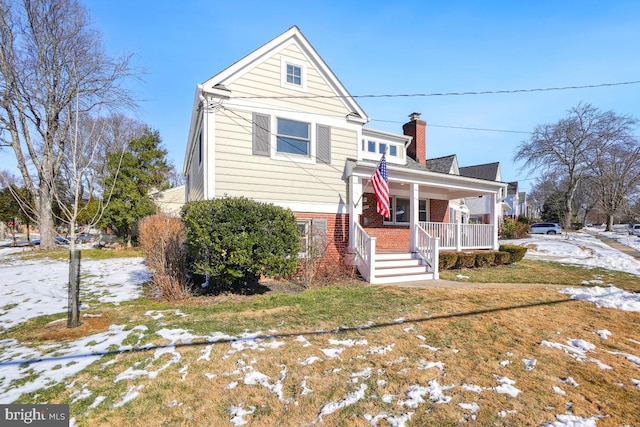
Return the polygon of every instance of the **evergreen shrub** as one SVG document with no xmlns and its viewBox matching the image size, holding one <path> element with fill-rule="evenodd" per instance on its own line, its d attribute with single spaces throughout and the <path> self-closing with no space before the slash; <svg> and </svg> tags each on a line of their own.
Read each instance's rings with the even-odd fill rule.
<svg viewBox="0 0 640 427">
<path fill-rule="evenodd" d="M 495 257 L 494 258 L 494 265 L 498 266 L 501 265 L 508 264 L 510 259 L 511 255 L 509 252 L 499 251 L 494 253 Z"/>
<path fill-rule="evenodd" d="M 458 254 L 455 252 L 441 252 L 439 255 L 439 270 L 441 271 L 450 269 L 455 266 L 456 262 L 458 258 Z"/>
<path fill-rule="evenodd" d="M 456 263 L 454 268 L 473 268 L 475 265 L 476 253 L 472 252 L 459 252 Z"/>
<path fill-rule="evenodd" d="M 486 267 L 488 267 L 494 264 L 495 256 L 495 252 L 484 251 L 482 252 L 476 252 L 475 263 L 475 267 L 481 268 Z"/>
<path fill-rule="evenodd" d="M 520 261 L 524 256 L 527 250 L 527 248 L 519 246 L 503 244 L 499 246 L 499 251 L 504 252 L 508 252 L 510 255 L 508 262 L 505 263 L 509 264 L 514 263 Z"/>
<path fill-rule="evenodd" d="M 182 210 L 182 216 L 185 223 L 192 273 L 207 276 L 209 285 L 214 285 L 214 291 L 232 290 L 257 284 L 260 276 L 274 277 L 287 275 L 293 272 L 296 268 L 300 246 L 300 237 L 295 216 L 291 211 L 274 205 L 258 202 L 242 197 L 227 197 L 219 199 L 191 202 L 185 205 Z"/>
</svg>

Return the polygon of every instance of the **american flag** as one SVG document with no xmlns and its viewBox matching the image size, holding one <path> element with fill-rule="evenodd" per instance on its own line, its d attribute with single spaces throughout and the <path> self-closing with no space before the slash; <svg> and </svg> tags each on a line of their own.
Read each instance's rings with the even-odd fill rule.
<svg viewBox="0 0 640 427">
<path fill-rule="evenodd" d="M 390 219 L 389 189 L 387 169 L 385 156 L 383 155 L 381 160 L 372 180 L 373 189 L 377 199 L 377 213 L 382 215 L 386 218 Z"/>
</svg>

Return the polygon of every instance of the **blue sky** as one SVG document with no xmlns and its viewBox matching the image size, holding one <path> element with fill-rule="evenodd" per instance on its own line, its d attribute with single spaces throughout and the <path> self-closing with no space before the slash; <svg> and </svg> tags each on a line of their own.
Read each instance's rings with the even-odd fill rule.
<svg viewBox="0 0 640 427">
<path fill-rule="evenodd" d="M 640 1 L 540 1 L 530 2 L 472 1 L 424 2 L 350 1 L 234 1 L 190 0 L 177 1 L 111 0 L 88 0 L 84 1 L 110 55 L 133 53 L 135 65 L 147 70 L 143 83 L 135 84 L 141 107 L 137 117 L 159 131 L 172 161 L 181 171 L 195 86 L 296 24 L 352 95 L 433 93 L 524 89 L 597 84 L 640 80 Z M 529 132 L 538 124 L 552 123 L 563 117 L 569 108 L 586 101 L 600 109 L 640 117 L 640 84 L 605 88 L 520 94 L 432 97 L 365 98 L 358 101 L 372 119 L 370 127 L 399 133 L 410 112 L 419 111 L 427 122 L 427 154 L 429 158 L 457 153 L 460 166 L 500 161 L 504 181 L 520 180 L 521 189 L 529 190 L 534 174 L 523 172 L 512 161 L 514 150 L 527 133 L 473 131 L 440 127 L 445 126 L 498 129 Z"/>
</svg>

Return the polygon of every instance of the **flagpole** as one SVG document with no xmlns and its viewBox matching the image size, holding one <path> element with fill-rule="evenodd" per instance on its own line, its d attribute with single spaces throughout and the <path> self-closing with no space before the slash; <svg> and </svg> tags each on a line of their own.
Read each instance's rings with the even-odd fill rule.
<svg viewBox="0 0 640 427">
<path fill-rule="evenodd" d="M 383 158 L 385 158 L 387 151 L 389 147 L 387 143 L 387 146 L 385 147 L 385 151 L 376 165 L 376 166 L 373 173 L 366 184 L 365 185 L 359 198 L 354 205 L 354 206 L 358 206 L 365 192 L 365 191 L 372 180 L 379 167 L 381 163 Z"/>
</svg>

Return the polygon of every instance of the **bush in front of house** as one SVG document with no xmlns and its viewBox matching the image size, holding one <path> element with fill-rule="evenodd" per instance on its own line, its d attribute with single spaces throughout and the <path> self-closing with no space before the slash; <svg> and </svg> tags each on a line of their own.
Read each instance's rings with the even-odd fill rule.
<svg viewBox="0 0 640 427">
<path fill-rule="evenodd" d="M 294 271 L 297 264 L 300 247 L 300 236 L 295 217 L 291 211 L 274 205 L 258 202 L 242 197 L 227 197 L 219 199 L 186 203 L 182 210 L 182 216 L 185 223 L 188 249 L 191 260 L 190 266 L 193 273 L 208 277 L 208 283 L 212 292 L 228 290 L 242 291 L 251 286 L 255 286 L 261 276 L 271 277 L 288 275 Z"/>
<path fill-rule="evenodd" d="M 495 256 L 495 252 L 484 251 L 482 252 L 476 252 L 475 263 L 475 267 L 481 268 L 488 267 L 494 264 Z"/>
<path fill-rule="evenodd" d="M 456 261 L 455 268 L 473 268 L 475 265 L 476 253 L 472 252 L 460 252 Z"/>
<path fill-rule="evenodd" d="M 505 239 L 512 239 L 525 238 L 530 228 L 529 224 L 524 222 L 516 221 L 509 218 L 502 224 L 501 231 L 501 237 Z"/>
<path fill-rule="evenodd" d="M 527 248 L 515 245 L 502 244 L 504 245 L 500 245 L 499 250 L 501 252 L 507 252 L 510 254 L 508 262 L 505 263 L 509 264 L 514 263 L 520 261 L 524 256 L 527 250 Z"/>
<path fill-rule="evenodd" d="M 510 259 L 511 255 L 509 252 L 499 251 L 494 253 L 494 265 L 498 266 L 501 265 L 508 264 Z"/>
<path fill-rule="evenodd" d="M 455 266 L 459 255 L 455 252 L 441 252 L 439 255 L 439 270 L 447 270 Z"/>
<path fill-rule="evenodd" d="M 188 282 L 186 278 L 186 265 L 185 228 L 183 222 L 178 218 L 162 214 L 144 217 L 139 224 L 139 230 L 138 241 L 146 263 L 151 271 L 151 293 L 155 296 L 170 300 L 178 300 L 188 297 L 190 293 Z"/>
</svg>

